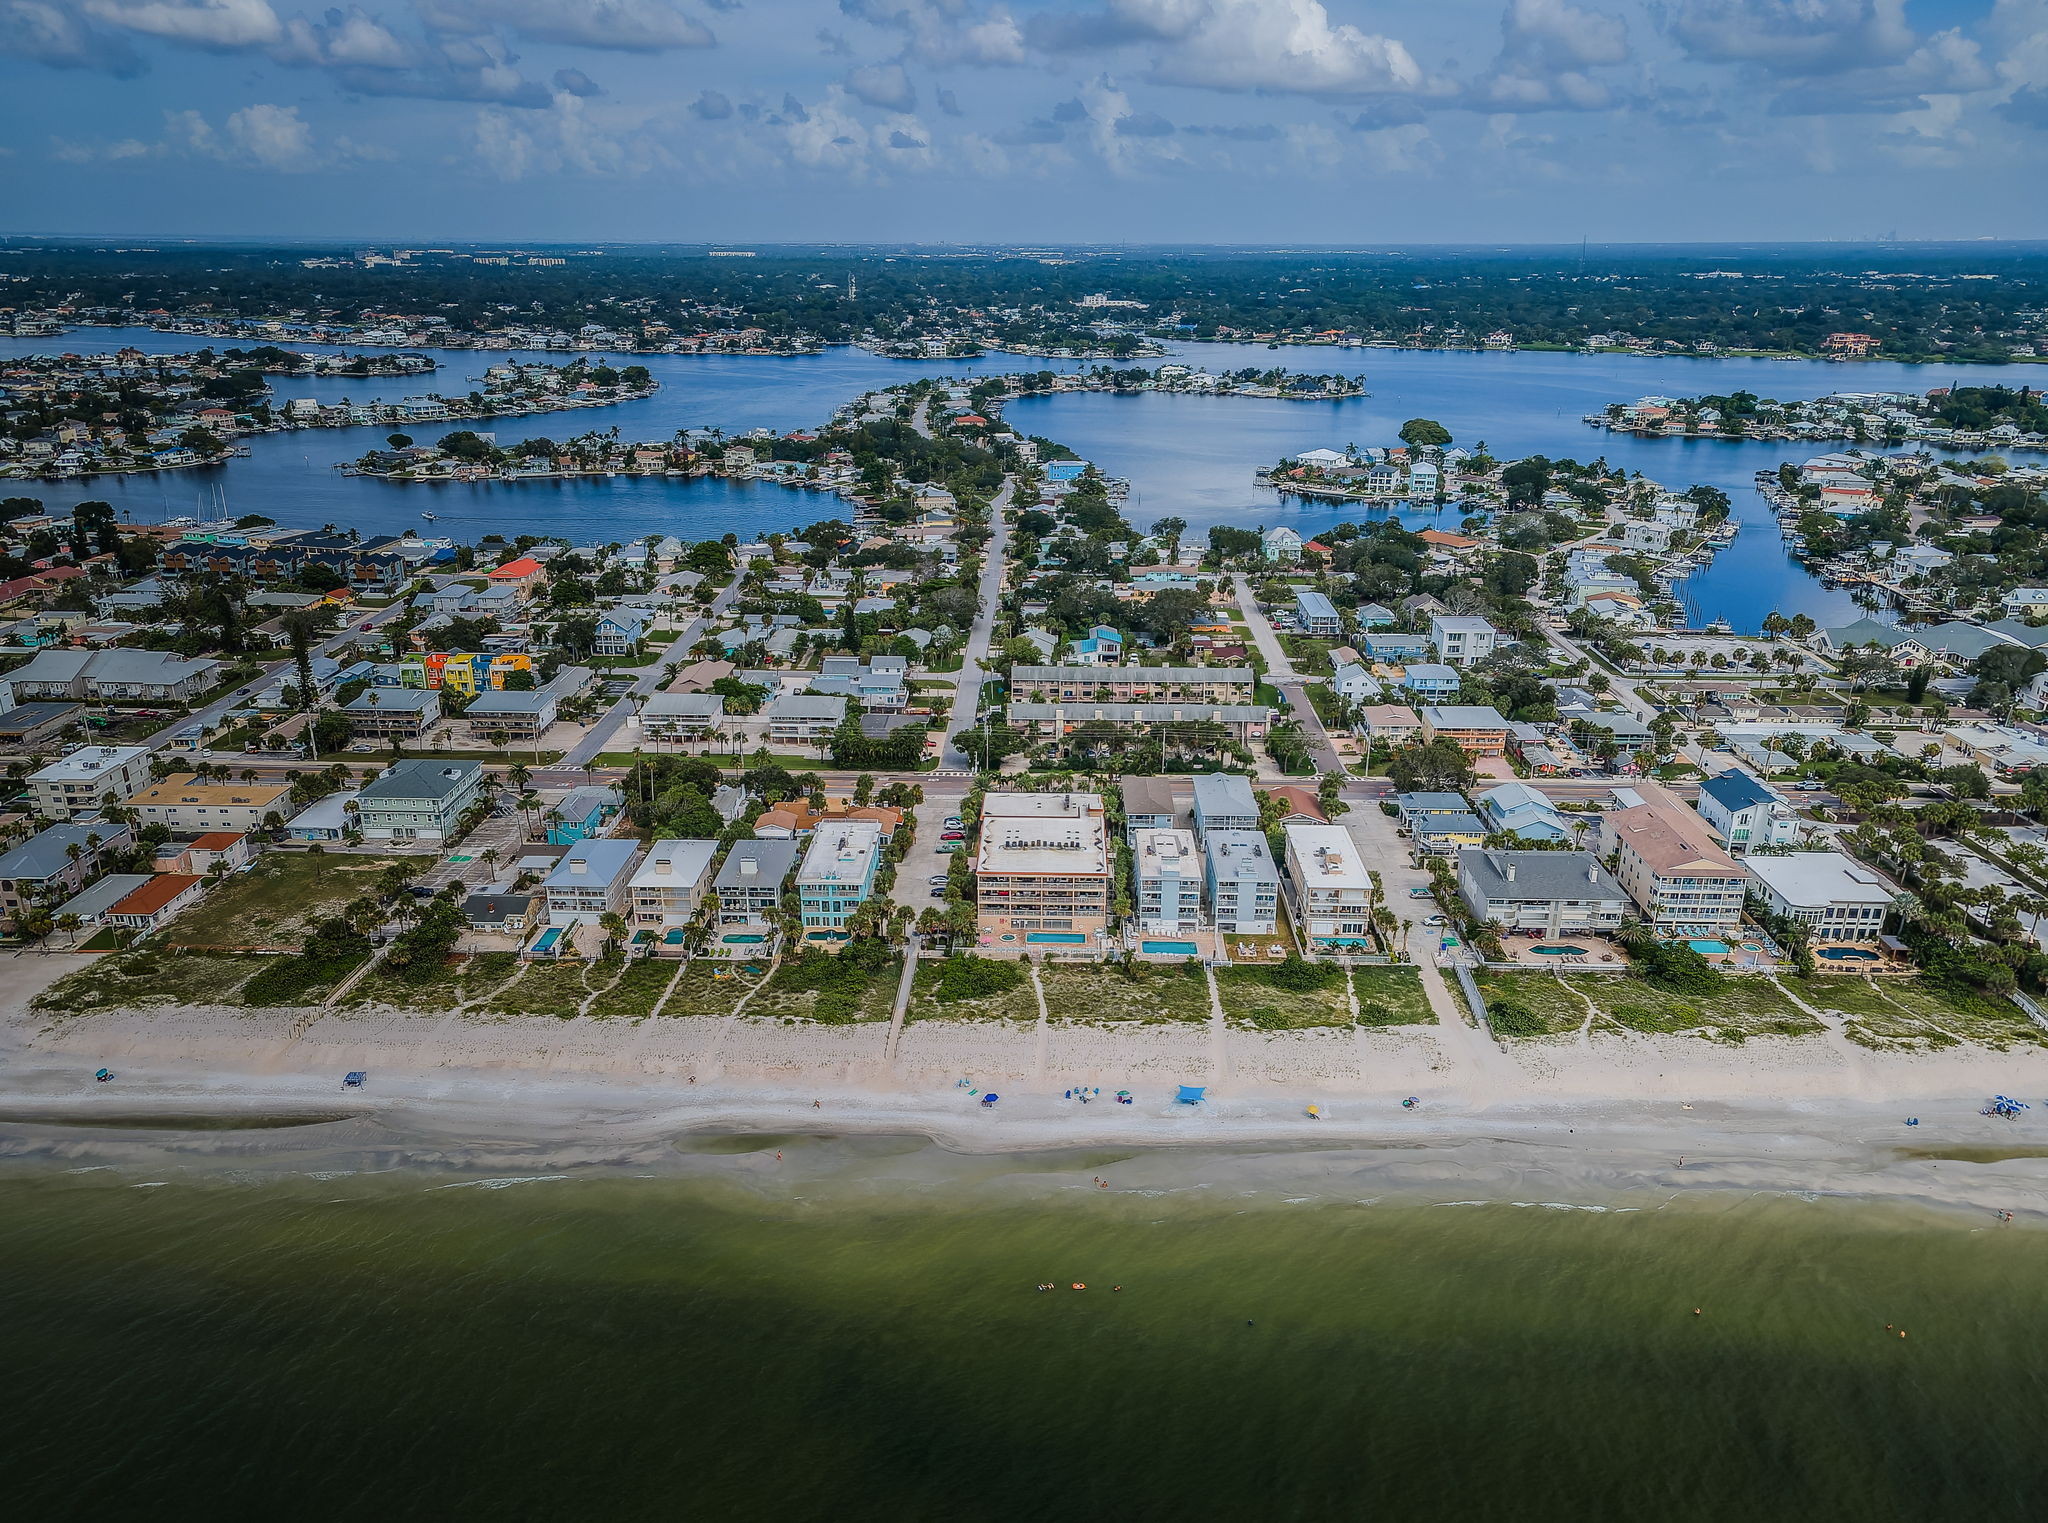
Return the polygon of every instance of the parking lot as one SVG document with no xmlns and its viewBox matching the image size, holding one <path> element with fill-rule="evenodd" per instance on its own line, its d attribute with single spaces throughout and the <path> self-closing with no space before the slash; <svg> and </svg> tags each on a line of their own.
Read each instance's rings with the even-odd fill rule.
<svg viewBox="0 0 2048 1523">
<path fill-rule="evenodd" d="M 910 851 L 898 868 L 893 895 L 894 902 L 917 911 L 941 905 L 942 899 L 930 893 L 929 879 L 946 874 L 951 857 L 938 851 L 940 846 L 967 843 L 941 843 L 940 836 L 947 830 L 944 821 L 955 814 L 960 801 L 956 795 L 926 801 L 915 809 L 916 837 Z"/>
</svg>

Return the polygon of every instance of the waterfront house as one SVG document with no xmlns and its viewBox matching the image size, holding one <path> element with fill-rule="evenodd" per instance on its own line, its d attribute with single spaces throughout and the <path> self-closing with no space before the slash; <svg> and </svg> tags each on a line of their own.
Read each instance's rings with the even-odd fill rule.
<svg viewBox="0 0 2048 1523">
<path fill-rule="evenodd" d="M 526 893 L 485 891 L 468 895 L 463 902 L 463 912 L 470 929 L 480 932 L 521 936 L 539 922 L 536 907 L 540 896 Z"/>
<path fill-rule="evenodd" d="M 631 923 L 638 929 L 665 930 L 686 925 L 697 915 L 710 884 L 718 845 L 717 841 L 664 839 L 653 842 L 629 886 L 632 905 Z"/>
<path fill-rule="evenodd" d="M 1779 847 L 1797 840 L 1799 826 L 1789 803 L 1753 775 L 1734 768 L 1707 779 L 1702 785 L 1696 808 L 1732 854 L 1745 855 L 1759 847 Z"/>
<path fill-rule="evenodd" d="M 102 915 L 102 923 L 146 935 L 158 929 L 199 899 L 206 890 L 206 880 L 200 876 L 176 873 L 158 873 L 107 908 Z"/>
<path fill-rule="evenodd" d="M 712 886 L 719 902 L 718 922 L 723 926 L 748 925 L 765 926 L 767 913 L 778 905 L 797 860 L 798 846 L 793 840 L 751 840 L 734 843 Z"/>
<path fill-rule="evenodd" d="M 1810 941 L 1832 944 L 1876 942 L 1899 891 L 1887 878 L 1838 851 L 1810 851 L 1750 857 L 1747 864 L 1757 893 L 1770 911 L 1805 924 Z"/>
<path fill-rule="evenodd" d="M 130 848 L 135 837 L 126 825 L 94 816 L 53 824 L 0 855 L 0 923 L 13 930 L 25 908 L 80 891 L 100 870 L 107 856 Z"/>
<path fill-rule="evenodd" d="M 1264 532 L 1262 536 L 1262 552 L 1266 560 L 1277 563 L 1290 563 L 1300 561 L 1303 549 L 1303 544 L 1300 534 L 1290 527 L 1278 526 Z"/>
<path fill-rule="evenodd" d="M 985 944 L 1018 950 L 1035 942 L 1097 949 L 1108 920 L 1111 870 L 1102 798 L 1094 793 L 1029 793 L 991 792 L 984 796 L 979 841 L 974 864 L 978 926 Z"/>
<path fill-rule="evenodd" d="M 1576 851 L 1466 849 L 1458 853 L 1458 882 L 1461 897 L 1476 918 L 1506 930 L 1527 932 L 1546 937 L 1610 933 L 1620 927 L 1628 901 L 1624 890 L 1591 853 Z"/>
<path fill-rule="evenodd" d="M 798 868 L 795 882 L 806 941 L 845 940 L 849 922 L 860 905 L 871 896 L 882 861 L 883 833 L 878 823 L 861 820 L 845 820 L 817 828 Z"/>
<path fill-rule="evenodd" d="M 541 884 L 548 924 L 555 926 L 594 924 L 605 914 L 624 912 L 633 869 L 640 855 L 640 844 L 634 840 L 581 840 L 565 852 Z"/>
</svg>

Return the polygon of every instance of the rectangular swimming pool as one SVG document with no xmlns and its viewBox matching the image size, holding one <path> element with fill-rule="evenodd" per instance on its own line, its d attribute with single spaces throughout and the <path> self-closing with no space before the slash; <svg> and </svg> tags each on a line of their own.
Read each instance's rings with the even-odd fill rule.
<svg viewBox="0 0 2048 1523">
<path fill-rule="evenodd" d="M 1195 956 L 1199 955 L 1199 947 L 1195 942 L 1180 940 L 1146 940 L 1140 942 L 1140 950 L 1144 953 L 1154 955 Z"/>
<path fill-rule="evenodd" d="M 1041 944 L 1087 944 L 1088 936 L 1084 933 L 1042 932 L 1030 932 L 1025 938 L 1028 943 Z"/>
</svg>

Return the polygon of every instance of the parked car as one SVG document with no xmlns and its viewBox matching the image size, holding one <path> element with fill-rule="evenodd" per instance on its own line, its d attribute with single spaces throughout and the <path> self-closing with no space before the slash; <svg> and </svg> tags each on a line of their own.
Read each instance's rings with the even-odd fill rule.
<svg viewBox="0 0 2048 1523">
<path fill-rule="evenodd" d="M 952 841 L 941 841 L 936 848 L 937 854 L 948 855 L 961 851 L 964 847 L 964 841 L 954 840 Z"/>
<path fill-rule="evenodd" d="M 941 833 L 941 842 L 960 842 L 965 840 L 964 831 L 954 830 Z"/>
</svg>

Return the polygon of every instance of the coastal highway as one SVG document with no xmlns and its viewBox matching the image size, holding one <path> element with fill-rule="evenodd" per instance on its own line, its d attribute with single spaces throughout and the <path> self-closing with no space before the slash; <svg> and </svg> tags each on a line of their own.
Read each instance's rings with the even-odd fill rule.
<svg viewBox="0 0 2048 1523">
<path fill-rule="evenodd" d="M 975 724 L 995 620 L 1004 585 L 1009 529 L 1005 512 L 1014 492 L 1014 479 L 1006 477 L 990 508 L 991 537 L 984 549 L 984 560 L 979 593 L 979 604 L 957 679 L 955 700 L 942 745 L 941 770 L 968 770 L 973 764 L 952 737 Z"/>
</svg>

